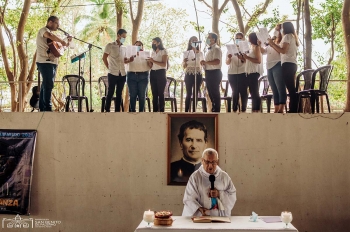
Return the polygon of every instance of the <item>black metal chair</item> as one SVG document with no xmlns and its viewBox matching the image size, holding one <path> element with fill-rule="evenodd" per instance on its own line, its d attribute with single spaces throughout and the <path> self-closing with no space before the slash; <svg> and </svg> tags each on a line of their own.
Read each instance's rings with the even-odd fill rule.
<svg viewBox="0 0 350 232">
<path fill-rule="evenodd" d="M 202 86 L 201 87 L 199 92 L 198 90 L 197 102 L 199 102 L 200 101 L 202 105 L 202 110 L 203 112 L 207 112 L 207 102 L 206 98 L 207 94 L 206 89 L 205 78 L 203 78 Z M 194 104 L 192 103 L 194 100 L 193 95 L 192 93 L 190 108 L 191 111 L 191 106 Z"/>
<path fill-rule="evenodd" d="M 78 101 L 78 112 L 82 112 L 82 101 L 85 100 L 86 106 L 86 112 L 89 112 L 88 101 L 88 99 L 84 92 L 85 86 L 85 81 L 83 77 L 76 75 L 67 75 L 62 78 L 63 88 L 64 86 L 64 92 L 66 96 L 65 108 L 65 112 L 74 111 L 73 102 L 74 100 Z M 65 90 L 65 82 L 67 82 L 69 86 L 69 91 L 68 95 L 66 95 Z M 71 108 L 69 107 L 71 104 Z"/>
<path fill-rule="evenodd" d="M 303 107 L 302 104 L 302 99 L 309 99 L 311 103 L 311 108 L 314 104 L 313 103 L 314 99 L 311 93 L 311 89 L 313 88 L 312 81 L 312 73 L 316 70 L 312 69 L 308 69 L 301 72 L 297 75 L 296 82 L 296 92 L 298 96 L 298 104 L 297 109 L 299 113 Z"/>
<path fill-rule="evenodd" d="M 232 96 L 227 96 L 228 94 L 229 85 L 229 81 L 226 80 L 221 82 L 221 87 L 224 91 L 223 90 L 224 94 L 224 95 L 220 97 L 220 100 L 222 100 L 226 101 L 227 105 L 227 112 L 231 112 L 232 98 Z M 223 82 L 225 82 L 225 88 L 222 88 L 222 86 Z"/>
<path fill-rule="evenodd" d="M 333 69 L 333 65 L 327 65 L 319 68 L 314 71 L 312 75 L 312 83 L 313 89 L 312 87 L 311 93 L 315 99 L 314 103 L 316 103 L 316 110 L 318 114 L 319 112 L 319 98 L 323 96 L 326 96 L 328 110 L 330 114 L 331 113 L 329 100 L 327 91 L 328 85 L 331 75 Z M 319 83 L 316 89 L 316 79 L 318 79 Z M 314 113 L 315 106 L 313 104 L 312 109 L 313 109 L 312 113 Z"/>
<path fill-rule="evenodd" d="M 101 112 L 105 112 L 105 105 L 107 93 L 108 87 L 108 77 L 106 76 L 101 76 L 98 80 L 99 93 L 101 100 Z M 121 105 L 120 105 L 122 112 L 124 112 L 123 99 L 121 99 Z M 114 101 L 114 106 L 116 110 L 116 98 L 114 95 L 112 98 L 112 101 Z M 102 86 L 102 82 L 103 84 L 103 89 Z"/>
<path fill-rule="evenodd" d="M 171 111 L 173 112 L 177 112 L 177 107 L 176 94 L 176 90 L 177 82 L 174 78 L 170 77 L 167 77 L 167 81 L 164 92 L 165 101 L 170 101 L 171 103 Z M 173 84 L 172 90 L 171 92 L 171 87 Z"/>
<path fill-rule="evenodd" d="M 261 76 L 258 80 L 259 86 L 259 90 L 262 82 L 263 85 L 263 89 L 261 95 L 260 93 L 261 104 L 261 108 L 260 106 L 261 112 L 263 112 L 263 102 L 266 101 L 267 109 L 267 113 L 270 113 L 271 107 L 271 103 L 273 96 L 273 94 L 270 94 L 269 91 L 270 86 L 268 80 L 268 76 L 267 75 Z"/>
</svg>

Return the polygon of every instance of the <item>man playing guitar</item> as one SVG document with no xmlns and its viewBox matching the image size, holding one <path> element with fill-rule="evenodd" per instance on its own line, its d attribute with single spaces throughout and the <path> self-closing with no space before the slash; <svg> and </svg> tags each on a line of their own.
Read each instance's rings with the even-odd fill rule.
<svg viewBox="0 0 350 232">
<path fill-rule="evenodd" d="M 71 41 L 72 37 L 68 37 L 68 43 L 58 37 L 51 32 L 53 31 L 57 31 L 59 27 L 59 21 L 58 17 L 54 16 L 50 16 L 47 21 L 46 26 L 40 29 L 38 33 L 36 41 L 37 47 L 36 63 L 39 71 L 43 79 L 40 91 L 39 103 L 39 107 L 40 111 L 52 111 L 52 106 L 51 95 L 54 84 L 55 77 L 58 63 L 58 58 L 57 51 L 52 51 L 56 48 L 51 44 L 61 44 L 64 46 L 68 46 L 70 41 Z"/>
</svg>

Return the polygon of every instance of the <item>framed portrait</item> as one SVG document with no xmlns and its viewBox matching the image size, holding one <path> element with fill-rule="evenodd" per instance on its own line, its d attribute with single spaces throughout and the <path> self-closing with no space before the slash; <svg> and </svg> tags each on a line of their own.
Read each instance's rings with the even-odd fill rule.
<svg viewBox="0 0 350 232">
<path fill-rule="evenodd" d="M 218 135 L 217 131 L 218 119 L 218 114 L 168 114 L 168 161 L 167 163 L 168 167 L 167 175 L 168 185 L 186 185 L 191 174 L 201 166 L 202 153 L 207 148 L 213 148 L 217 150 L 218 142 Z"/>
</svg>

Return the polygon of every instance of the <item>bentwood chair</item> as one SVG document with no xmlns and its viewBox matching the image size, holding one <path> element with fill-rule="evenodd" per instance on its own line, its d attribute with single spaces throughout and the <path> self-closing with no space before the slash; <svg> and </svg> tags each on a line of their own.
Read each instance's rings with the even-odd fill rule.
<svg viewBox="0 0 350 232">
<path fill-rule="evenodd" d="M 227 105 L 227 111 L 225 112 L 231 112 L 232 98 L 232 96 L 228 96 L 229 82 L 229 81 L 225 80 L 227 81 L 222 81 L 221 84 L 221 88 L 223 89 L 224 95 L 220 97 L 220 100 L 222 100 L 226 101 Z M 222 88 L 223 83 L 225 86 L 225 88 Z"/>
<path fill-rule="evenodd" d="M 261 101 L 261 105 L 260 109 L 262 113 L 263 111 L 263 102 L 266 101 L 267 109 L 267 113 L 270 113 L 271 107 L 271 103 L 273 96 L 273 94 L 269 94 L 269 90 L 270 86 L 268 81 L 268 77 L 266 74 L 258 79 L 259 87 L 263 84 L 263 88 L 262 92 L 260 96 Z"/>
<path fill-rule="evenodd" d="M 164 95 L 165 101 L 170 101 L 171 105 L 171 111 L 173 112 L 177 112 L 177 108 L 176 93 L 177 82 L 174 78 L 170 77 L 167 77 L 167 81 L 166 86 L 164 91 Z"/>
<path fill-rule="evenodd" d="M 296 82 L 296 91 L 298 98 L 298 104 L 297 108 L 298 112 L 302 111 L 303 107 L 304 108 L 302 103 L 303 99 L 309 99 L 311 103 L 311 107 L 312 107 L 314 99 L 311 93 L 311 89 L 313 88 L 312 83 L 312 74 L 314 71 L 314 69 L 308 69 L 301 72 L 297 75 Z"/>
<path fill-rule="evenodd" d="M 326 96 L 327 105 L 329 113 L 331 113 L 329 100 L 327 90 L 333 67 L 332 65 L 327 65 L 319 68 L 314 71 L 312 75 L 312 83 L 313 89 L 312 87 L 311 93 L 315 99 L 317 113 L 319 113 L 319 101 L 320 97 Z M 318 84 L 316 88 L 316 81 L 317 79 L 319 83 Z M 313 111 L 312 112 L 314 113 L 315 106 L 312 106 Z"/>
<path fill-rule="evenodd" d="M 108 77 L 106 76 L 101 76 L 98 80 L 99 93 L 101 100 L 101 112 L 105 112 L 105 105 L 107 93 L 108 87 Z M 114 101 L 114 106 L 116 110 L 116 98 L 114 95 L 112 98 L 112 101 Z M 121 103 L 120 107 L 122 111 L 123 112 L 124 112 L 123 101 L 123 99 L 121 99 Z"/>
<path fill-rule="evenodd" d="M 85 86 L 85 81 L 83 77 L 76 75 L 67 75 L 62 78 L 62 81 L 64 89 L 64 94 L 66 95 L 65 110 L 66 112 L 73 111 L 74 111 L 73 102 L 74 101 L 78 101 L 78 112 L 82 112 L 82 101 L 85 100 L 86 106 L 86 112 L 89 112 L 88 101 L 88 99 L 84 92 Z M 65 82 L 67 82 L 69 87 L 69 91 L 67 96 L 65 90 Z"/>
</svg>

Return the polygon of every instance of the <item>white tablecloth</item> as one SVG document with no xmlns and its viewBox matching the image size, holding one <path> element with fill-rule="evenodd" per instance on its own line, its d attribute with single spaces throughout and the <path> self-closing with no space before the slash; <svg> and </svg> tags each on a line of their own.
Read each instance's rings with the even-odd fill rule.
<svg viewBox="0 0 350 232">
<path fill-rule="evenodd" d="M 176 232 L 182 232 L 205 231 L 209 230 L 218 231 L 226 231 L 224 232 L 235 231 L 233 232 L 242 231 L 246 232 L 249 231 L 279 231 L 283 232 L 288 231 L 299 231 L 290 223 L 288 229 L 284 229 L 285 224 L 281 222 L 273 223 L 266 223 L 260 219 L 257 220 L 257 222 L 249 222 L 249 216 L 231 216 L 231 223 L 193 223 L 190 217 L 172 216 L 173 220 L 175 220 L 171 226 L 155 226 L 152 222 L 152 227 L 147 228 L 147 223 L 143 221 L 140 224 L 136 229 L 135 232 L 142 231 L 146 231 L 169 232 L 167 231 Z"/>
</svg>

